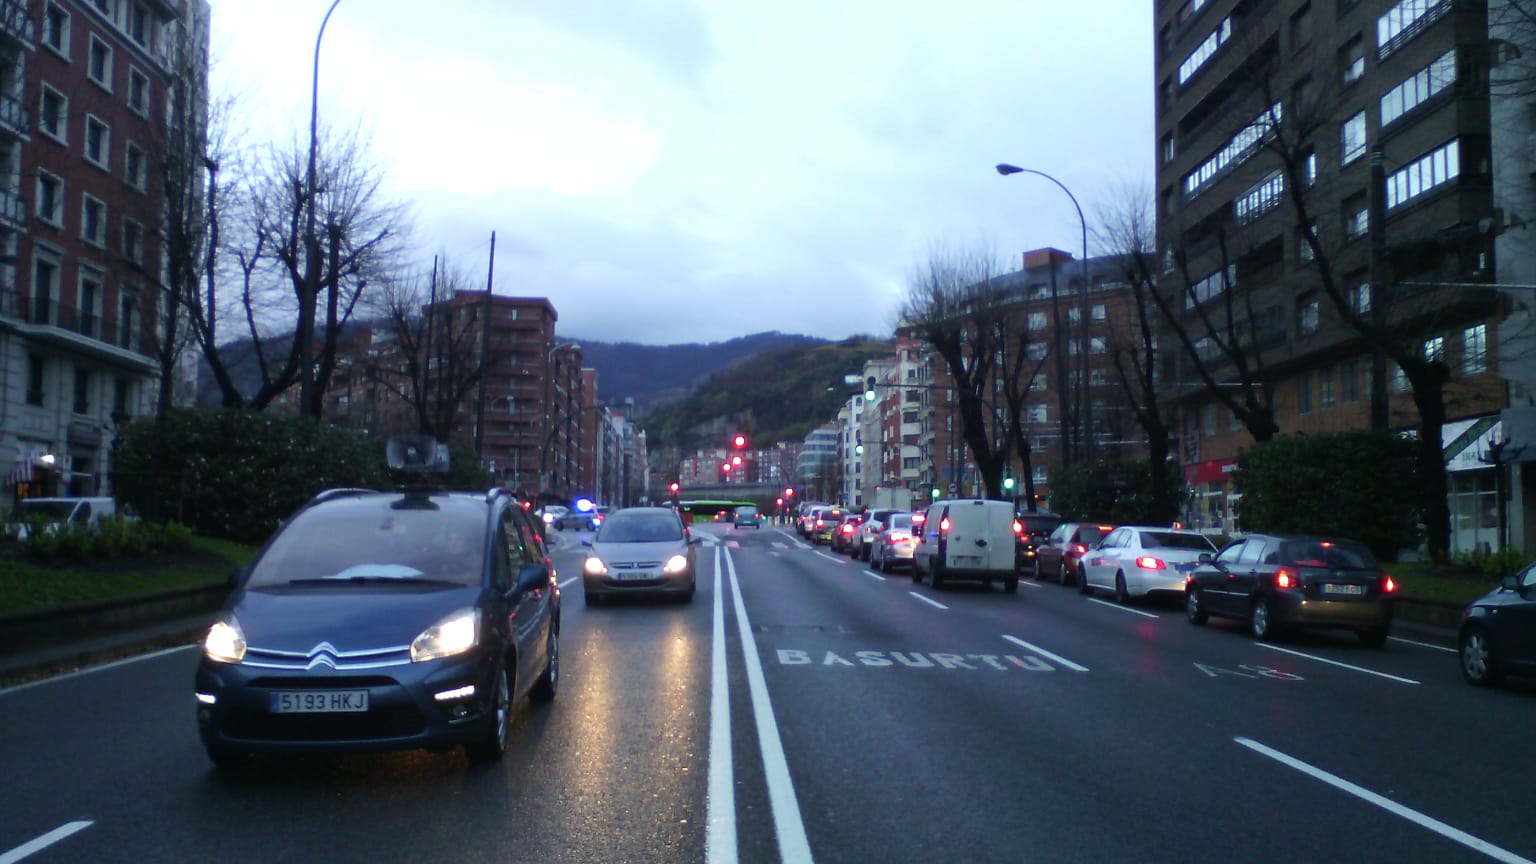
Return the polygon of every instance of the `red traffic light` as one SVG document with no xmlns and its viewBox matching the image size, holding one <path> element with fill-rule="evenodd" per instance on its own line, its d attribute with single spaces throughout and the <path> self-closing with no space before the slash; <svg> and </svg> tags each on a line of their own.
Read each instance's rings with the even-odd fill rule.
<svg viewBox="0 0 1536 864">
<path fill-rule="evenodd" d="M 784 498 L 793 498 L 795 494 L 793 488 L 786 488 L 784 491 Z"/>
<path fill-rule="evenodd" d="M 726 473 L 730 472 L 732 467 L 730 463 L 722 463 L 722 471 Z"/>
<path fill-rule="evenodd" d="M 669 485 L 669 489 L 671 493 L 675 495 L 679 492 L 680 488 L 680 484 L 675 481 Z"/>
<path fill-rule="evenodd" d="M 744 449 L 747 443 L 747 440 L 744 435 L 739 435 L 739 434 L 734 437 L 733 442 L 734 447 L 738 449 Z"/>
<path fill-rule="evenodd" d="M 739 455 L 737 456 L 733 456 L 731 460 L 731 464 L 735 466 L 740 466 L 742 463 L 742 459 Z"/>
</svg>

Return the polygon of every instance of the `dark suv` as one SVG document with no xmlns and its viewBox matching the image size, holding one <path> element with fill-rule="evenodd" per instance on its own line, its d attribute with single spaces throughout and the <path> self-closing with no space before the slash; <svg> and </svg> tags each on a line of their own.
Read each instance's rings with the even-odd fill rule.
<svg viewBox="0 0 1536 864">
<path fill-rule="evenodd" d="M 198 726 L 205 749 L 216 765 L 229 766 L 253 752 L 430 749 L 462 745 L 473 761 L 498 761 L 507 747 L 512 706 L 525 695 L 538 702 L 555 698 L 559 672 L 560 592 L 540 528 L 510 492 L 376 491 L 342 488 L 320 494 L 282 525 L 250 567 L 242 571 L 224 613 L 207 634 L 195 684 Z"/>
</svg>

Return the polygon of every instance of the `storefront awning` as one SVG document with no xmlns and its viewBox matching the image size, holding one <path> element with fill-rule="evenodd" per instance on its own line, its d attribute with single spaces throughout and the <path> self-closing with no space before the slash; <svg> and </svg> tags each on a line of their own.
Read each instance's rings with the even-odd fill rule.
<svg viewBox="0 0 1536 864">
<path fill-rule="evenodd" d="M 1485 417 L 1449 422 L 1442 426 L 1441 434 L 1444 459 L 1447 472 L 1487 469 L 1494 466 L 1490 456 L 1496 443 L 1503 440 L 1501 423 L 1498 414 Z"/>
</svg>

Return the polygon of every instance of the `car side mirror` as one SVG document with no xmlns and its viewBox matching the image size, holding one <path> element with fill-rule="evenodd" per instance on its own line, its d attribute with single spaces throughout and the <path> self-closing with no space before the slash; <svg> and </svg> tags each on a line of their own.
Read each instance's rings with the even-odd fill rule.
<svg viewBox="0 0 1536 864">
<path fill-rule="evenodd" d="M 1512 574 L 1503 577 L 1500 581 L 1500 588 L 1514 591 L 1525 594 L 1519 583 L 1517 575 Z"/>
<path fill-rule="evenodd" d="M 688 545 L 701 545 L 703 541 L 703 537 L 697 537 L 689 536 L 687 540 Z"/>
<path fill-rule="evenodd" d="M 518 577 L 515 589 L 519 592 L 534 590 L 547 586 L 549 581 L 548 572 L 541 563 L 524 564 L 518 572 Z"/>
</svg>

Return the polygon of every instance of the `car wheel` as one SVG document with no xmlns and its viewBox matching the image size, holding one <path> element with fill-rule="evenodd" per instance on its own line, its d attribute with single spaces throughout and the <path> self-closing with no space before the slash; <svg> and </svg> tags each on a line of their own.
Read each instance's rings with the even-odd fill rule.
<svg viewBox="0 0 1536 864">
<path fill-rule="evenodd" d="M 1063 559 L 1058 563 L 1057 581 L 1062 585 L 1066 585 L 1068 584 L 1065 559 Z"/>
<path fill-rule="evenodd" d="M 1259 640 L 1270 640 L 1275 634 L 1275 627 L 1272 617 L 1272 608 L 1267 598 L 1260 596 L 1254 600 L 1250 610 L 1249 624 L 1252 635 Z"/>
<path fill-rule="evenodd" d="M 930 574 L 930 583 L 932 588 L 937 589 L 941 588 L 946 581 L 942 571 L 943 567 L 941 562 L 937 561 L 933 561 L 930 565 L 931 569 Z"/>
<path fill-rule="evenodd" d="M 483 764 L 496 762 L 501 759 L 506 750 L 510 724 L 510 686 L 509 675 L 504 664 L 496 672 L 496 686 L 491 707 L 491 715 L 481 738 L 465 745 L 466 752 L 471 761 Z"/>
<path fill-rule="evenodd" d="M 1192 588 L 1186 591 L 1186 600 L 1185 605 L 1187 617 L 1191 624 L 1197 625 L 1204 625 L 1208 620 L 1208 615 L 1197 591 Z"/>
<path fill-rule="evenodd" d="M 1488 633 L 1482 626 L 1471 626 L 1462 633 L 1459 642 L 1459 651 L 1463 673 L 1468 682 L 1477 686 L 1490 686 L 1498 684 L 1504 677 L 1503 671 L 1498 665 Z"/>
<path fill-rule="evenodd" d="M 1016 594 L 1019 586 L 1019 578 L 1016 574 L 1011 576 L 1005 577 L 1004 586 L 1005 593 Z"/>
<path fill-rule="evenodd" d="M 1080 568 L 1078 583 L 1079 592 L 1084 595 L 1091 595 L 1095 594 L 1095 589 L 1090 585 L 1085 572 Z"/>
<path fill-rule="evenodd" d="M 1123 573 L 1117 573 L 1114 594 L 1116 602 L 1127 606 L 1131 601 L 1125 578 Z"/>
<path fill-rule="evenodd" d="M 548 702 L 553 700 L 557 693 L 559 678 L 559 640 L 558 631 L 551 625 L 547 646 L 548 659 L 545 669 L 535 683 L 530 693 L 531 700 L 538 702 Z"/>
<path fill-rule="evenodd" d="M 1358 638 L 1364 646 L 1372 648 L 1379 648 L 1384 645 L 1388 635 L 1389 630 L 1386 626 L 1363 628 L 1357 632 Z"/>
<path fill-rule="evenodd" d="M 872 565 L 877 571 L 882 573 L 889 572 L 886 560 L 883 556 L 876 556 L 872 551 L 871 556 L 871 561 Z"/>
<path fill-rule="evenodd" d="M 911 577 L 913 583 L 921 583 L 923 574 L 916 562 L 916 558 L 914 556 L 911 566 Z"/>
</svg>

